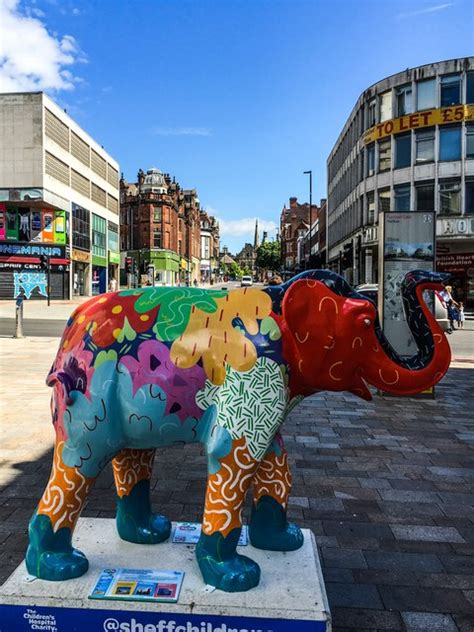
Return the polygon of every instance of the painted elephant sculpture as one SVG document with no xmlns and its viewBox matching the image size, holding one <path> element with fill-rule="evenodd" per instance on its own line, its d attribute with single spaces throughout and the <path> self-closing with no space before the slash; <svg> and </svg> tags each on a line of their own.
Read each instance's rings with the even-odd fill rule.
<svg viewBox="0 0 474 632">
<path fill-rule="evenodd" d="M 208 456 L 208 475 L 202 533 L 195 552 L 204 581 L 224 591 L 245 591 L 259 584 L 260 570 L 255 562 L 235 551 L 241 529 L 241 514 L 247 490 L 253 487 L 253 506 L 248 530 L 253 547 L 281 551 L 297 550 L 304 540 L 300 529 L 287 521 L 286 510 L 292 483 L 287 456 L 279 430 L 293 404 L 320 390 L 348 391 L 367 400 L 371 398 L 367 383 L 394 394 L 411 395 L 430 387 L 442 378 L 450 363 L 449 345 L 421 296 L 425 289 L 440 289 L 444 276 L 420 271 L 408 273 L 402 287 L 406 316 L 418 349 L 410 358 L 399 358 L 380 330 L 375 306 L 365 297 L 350 288 L 341 276 L 323 269 L 304 272 L 282 285 L 263 289 L 209 290 L 189 288 L 147 288 L 109 293 L 96 297 L 78 307 L 69 320 L 47 382 L 53 388 L 52 411 L 56 435 L 53 465 L 49 482 L 30 523 L 26 562 L 29 573 L 48 580 L 64 580 L 80 576 L 89 569 L 85 555 L 72 547 L 72 535 L 86 497 L 100 471 L 112 460 L 117 496 L 116 524 L 120 537 L 131 542 L 154 544 L 168 539 L 172 523 L 165 517 L 152 512 L 150 501 L 150 480 L 156 448 L 180 442 L 202 442 Z"/>
</svg>

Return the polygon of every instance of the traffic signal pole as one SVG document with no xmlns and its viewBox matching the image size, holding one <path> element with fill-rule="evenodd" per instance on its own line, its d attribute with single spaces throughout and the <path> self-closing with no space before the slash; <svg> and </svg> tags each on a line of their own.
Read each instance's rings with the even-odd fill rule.
<svg viewBox="0 0 474 632">
<path fill-rule="evenodd" d="M 50 287 L 51 277 L 51 272 L 50 257 L 48 254 L 47 259 L 47 305 L 50 306 L 51 286 Z"/>
</svg>

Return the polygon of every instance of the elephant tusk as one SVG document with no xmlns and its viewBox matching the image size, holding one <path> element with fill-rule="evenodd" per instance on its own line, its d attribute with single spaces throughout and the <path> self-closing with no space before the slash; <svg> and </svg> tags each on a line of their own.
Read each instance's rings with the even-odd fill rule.
<svg viewBox="0 0 474 632">
<path fill-rule="evenodd" d="M 308 340 L 309 336 L 309 331 L 307 331 L 305 336 L 304 339 L 300 339 L 298 332 L 295 333 L 295 335 L 297 339 L 300 344 L 303 344 Z"/>
<path fill-rule="evenodd" d="M 383 378 L 381 369 L 379 369 L 379 375 L 382 382 L 388 385 L 393 385 L 400 381 L 398 380 L 400 379 L 398 370 L 395 370 L 396 378 L 396 379 L 392 381 L 388 381 Z"/>
<path fill-rule="evenodd" d="M 321 312 L 322 308 L 322 303 L 323 305 L 324 301 L 328 300 L 333 303 L 334 303 L 336 314 L 338 314 L 338 305 L 335 299 L 329 296 L 325 296 L 320 300 L 318 311 Z"/>
<path fill-rule="evenodd" d="M 338 361 L 331 366 L 329 370 L 329 376 L 335 381 L 342 381 L 342 378 L 335 377 L 332 373 L 333 369 L 338 365 L 342 365 L 342 361 Z"/>
</svg>

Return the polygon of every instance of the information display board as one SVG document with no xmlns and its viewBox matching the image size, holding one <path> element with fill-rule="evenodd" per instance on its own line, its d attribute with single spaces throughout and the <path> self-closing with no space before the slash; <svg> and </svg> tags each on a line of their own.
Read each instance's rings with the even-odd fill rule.
<svg viewBox="0 0 474 632">
<path fill-rule="evenodd" d="M 384 332 L 392 347 L 401 355 L 413 355 L 416 351 L 416 345 L 407 323 L 403 307 L 401 293 L 401 284 L 407 272 L 414 270 L 434 271 L 435 257 L 435 234 L 436 222 L 435 213 L 431 211 L 413 212 L 391 212 L 382 214 L 380 225 L 379 268 L 379 289 L 381 320 Z"/>
</svg>

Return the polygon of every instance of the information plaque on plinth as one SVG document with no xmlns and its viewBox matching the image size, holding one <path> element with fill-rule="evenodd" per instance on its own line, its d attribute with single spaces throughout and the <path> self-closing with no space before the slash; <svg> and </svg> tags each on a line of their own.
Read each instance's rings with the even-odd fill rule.
<svg viewBox="0 0 474 632">
<path fill-rule="evenodd" d="M 79 520 L 73 545 L 87 553 L 90 565 L 88 573 L 77 579 L 59 582 L 45 581 L 29 576 L 23 561 L 0 589 L 0 632 L 31 632 L 35 630 L 46 632 L 314 632 L 331 632 L 330 616 L 315 539 L 311 531 L 304 529 L 304 546 L 292 553 L 262 551 L 250 545 L 240 548 L 240 552 L 254 559 L 262 569 L 260 584 L 249 592 L 227 593 L 204 586 L 194 555 L 194 546 L 167 542 L 155 545 L 139 545 L 126 542 L 118 538 L 114 520 L 85 518 Z M 104 569 L 121 567 L 185 572 L 178 603 L 156 603 L 89 599 L 90 594 Z"/>
</svg>

